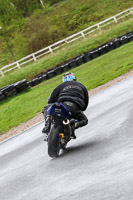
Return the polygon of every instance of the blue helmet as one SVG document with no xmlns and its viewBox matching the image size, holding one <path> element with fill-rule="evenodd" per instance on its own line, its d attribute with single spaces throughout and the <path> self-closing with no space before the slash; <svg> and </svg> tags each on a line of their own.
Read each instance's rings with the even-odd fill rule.
<svg viewBox="0 0 133 200">
<path fill-rule="evenodd" d="M 75 75 L 73 73 L 69 72 L 68 72 L 64 74 L 62 78 L 63 83 L 64 82 L 69 81 L 76 81 L 77 80 Z"/>
</svg>

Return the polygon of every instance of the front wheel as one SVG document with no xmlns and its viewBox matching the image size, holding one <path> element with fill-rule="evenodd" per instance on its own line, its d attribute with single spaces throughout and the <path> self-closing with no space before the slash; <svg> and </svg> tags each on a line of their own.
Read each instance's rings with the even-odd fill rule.
<svg viewBox="0 0 133 200">
<path fill-rule="evenodd" d="M 48 139 L 48 155 L 53 158 L 55 158 L 59 156 L 60 148 L 61 148 L 60 145 L 60 139 L 59 134 L 62 130 L 61 131 L 61 127 L 60 127 L 55 124 L 53 124 L 51 128 L 50 133 Z"/>
</svg>

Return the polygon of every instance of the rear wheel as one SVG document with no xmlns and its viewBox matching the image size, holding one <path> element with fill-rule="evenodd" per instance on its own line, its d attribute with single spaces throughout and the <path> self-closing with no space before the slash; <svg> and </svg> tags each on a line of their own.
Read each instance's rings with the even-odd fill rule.
<svg viewBox="0 0 133 200">
<path fill-rule="evenodd" d="M 54 124 L 51 129 L 48 139 L 48 155 L 53 158 L 55 158 L 59 156 L 60 148 L 61 148 L 60 145 L 60 139 L 59 134 L 61 131 L 61 127 L 56 126 L 56 124 Z"/>
</svg>

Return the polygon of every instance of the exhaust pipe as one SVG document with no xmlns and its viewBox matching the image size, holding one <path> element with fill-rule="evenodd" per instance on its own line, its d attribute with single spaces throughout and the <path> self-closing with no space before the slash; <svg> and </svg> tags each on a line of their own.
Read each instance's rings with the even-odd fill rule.
<svg viewBox="0 0 133 200">
<path fill-rule="evenodd" d="M 71 133 L 70 120 L 66 119 L 67 120 L 63 120 L 63 125 L 64 131 L 64 135 L 69 135 L 70 137 Z"/>
</svg>

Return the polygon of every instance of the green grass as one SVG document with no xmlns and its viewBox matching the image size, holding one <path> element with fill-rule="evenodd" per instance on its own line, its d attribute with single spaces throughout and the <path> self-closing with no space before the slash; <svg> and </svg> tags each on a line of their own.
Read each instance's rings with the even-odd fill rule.
<svg viewBox="0 0 133 200">
<path fill-rule="evenodd" d="M 36 51 L 64 38 L 84 29 L 101 21 L 108 18 L 133 6 L 133 1 L 131 0 L 125 1 L 127 0 L 116 0 L 118 1 L 110 0 L 62 0 L 56 4 L 52 6 L 47 5 L 44 9 L 36 10 L 29 16 L 25 18 L 20 17 L 21 13 L 16 16 L 11 16 L 10 20 L 6 20 L 6 14 L 9 18 L 8 10 L 5 10 L 3 19 L 1 14 L 1 25 L 3 29 L 6 39 L 11 47 L 16 59 L 17 60 L 27 55 Z M 7 54 L 8 47 L 5 40 L 0 30 L 0 43 L 1 47 L 0 54 L 0 67 L 12 62 L 13 60 L 12 56 L 9 50 Z"/>
<path fill-rule="evenodd" d="M 55 53 L 51 55 L 47 55 L 47 56 L 35 62 L 22 67 L 20 70 L 18 70 L 11 72 L 4 77 L 0 79 L 0 88 L 6 86 L 6 85 L 14 83 L 25 78 L 28 80 L 30 80 L 38 74 L 56 66 L 57 65 L 62 63 L 66 60 L 83 53 L 84 52 L 88 50 L 90 50 L 97 47 L 102 44 L 107 42 L 114 38 L 122 35 L 128 32 L 133 30 L 133 18 L 129 20 L 121 23 L 109 28 L 110 29 L 104 30 L 101 32 L 81 40 L 77 41 L 66 46 L 61 50 L 56 51 Z"/>
<path fill-rule="evenodd" d="M 2 103 L 0 103 L 0 133 L 2 134 L 6 132 L 12 128 L 19 125 L 20 123 L 25 122 L 33 117 L 42 110 L 43 106 L 46 105 L 48 97 L 52 91 L 57 85 L 61 83 L 61 79 L 62 75 L 59 75 L 54 78 L 44 82 L 37 86 L 30 89 L 29 90 L 9 99 Z M 131 42 L 102 56 L 87 63 L 73 69 L 72 72 L 74 72 L 77 77 L 78 81 L 85 85 L 89 92 L 89 90 L 105 83 L 127 72 L 133 68 L 133 59 L 132 55 L 133 49 L 133 42 Z"/>
<path fill-rule="evenodd" d="M 11 46 L 15 56 L 17 60 L 23 56 L 29 54 L 47 46 L 70 35 L 88 27 L 116 14 L 125 10 L 133 6 L 133 1 L 131 0 L 125 1 L 127 0 L 118 0 L 114 2 L 114 0 L 61 0 L 60 2 L 51 6 L 45 6 L 45 9 L 36 10 L 29 16 L 25 18 L 21 16 L 21 12 L 14 16 L 10 15 L 10 20 L 8 19 L 9 15 L 8 11 L 5 7 L 4 17 L 2 12 L 0 19 L 1 23 L 0 23 L 2 27 L 10 46 Z M 6 53 L 8 48 L 4 38 L 0 30 L 0 43 L 3 48 L 3 53 Z M 11 57 L 9 52 L 6 59 L 7 63 L 10 63 Z M 0 64 L 1 62 L 1 55 L 0 57 Z"/>
</svg>

